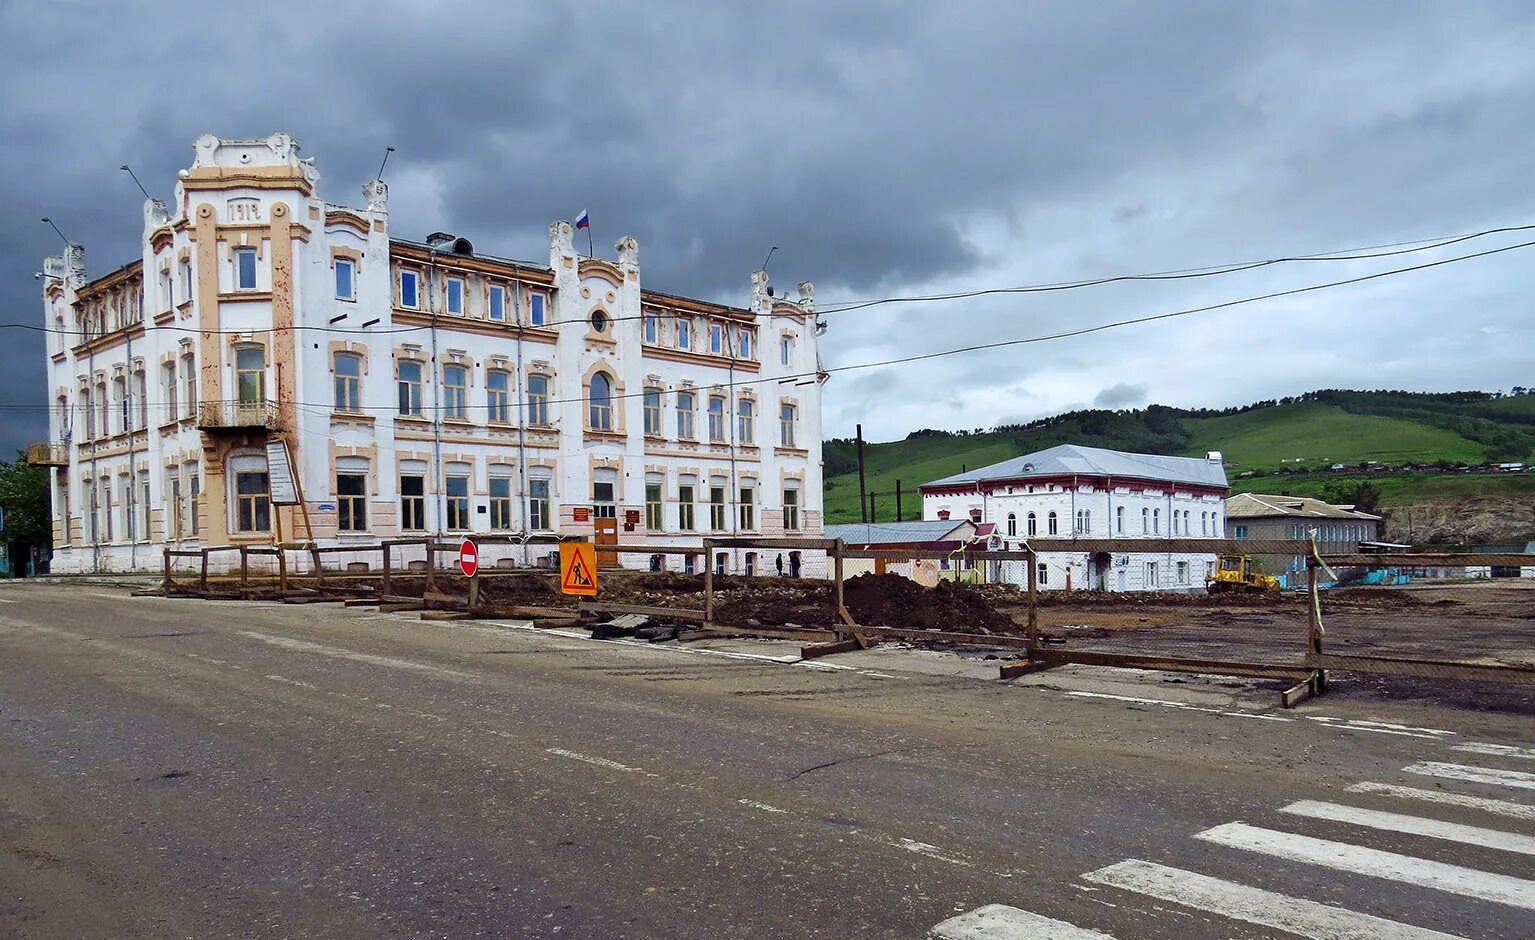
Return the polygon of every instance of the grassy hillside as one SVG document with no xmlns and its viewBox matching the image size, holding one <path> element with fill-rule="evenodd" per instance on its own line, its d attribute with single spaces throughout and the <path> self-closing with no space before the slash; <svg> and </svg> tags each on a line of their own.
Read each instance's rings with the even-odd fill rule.
<svg viewBox="0 0 1535 940">
<path fill-rule="evenodd" d="M 1258 492 L 1322 498 L 1324 488 L 1335 483 L 1354 484 L 1367 481 L 1379 491 L 1381 508 L 1428 502 L 1443 502 L 1495 496 L 1535 498 L 1535 473 L 1508 474 L 1353 474 L 1311 473 L 1297 476 L 1270 476 L 1232 480 L 1231 493 Z"/>
<path fill-rule="evenodd" d="M 1275 469 L 1285 465 L 1324 468 L 1335 463 L 1362 464 L 1371 461 L 1392 465 L 1445 460 L 1475 464 L 1484 461 L 1487 447 L 1449 431 L 1407 419 L 1348 413 L 1336 405 L 1311 402 L 1273 407 L 1226 416 L 1185 420 L 1193 439 L 1180 453 L 1193 456 L 1216 450 L 1222 451 L 1234 474 L 1246 469 Z"/>
<path fill-rule="evenodd" d="M 921 505 L 914 491 L 922 483 L 1064 442 L 1140 452 L 1195 455 L 1218 449 L 1227 456 L 1236 491 L 1285 489 L 1307 495 L 1340 475 L 1269 476 L 1280 469 L 1324 469 L 1333 464 L 1479 464 L 1489 461 L 1528 460 L 1535 449 L 1535 394 L 1500 399 L 1478 392 L 1437 394 L 1327 390 L 1221 411 L 1175 409 L 1154 405 L 1139 411 L 1078 411 L 1045 420 L 983 432 L 916 431 L 901 441 L 865 445 L 867 488 L 876 495 L 877 519 L 896 519 L 894 489 L 898 479 L 908 495 L 903 501 L 904 518 L 919 518 Z M 1383 505 L 1420 500 L 1447 500 L 1500 492 L 1531 494 L 1535 483 L 1493 475 L 1404 474 L 1369 477 L 1381 489 Z M 826 441 L 826 519 L 833 523 L 859 520 L 857 464 L 851 440 Z M 1248 482 L 1238 476 L 1250 471 L 1260 475 Z"/>
</svg>

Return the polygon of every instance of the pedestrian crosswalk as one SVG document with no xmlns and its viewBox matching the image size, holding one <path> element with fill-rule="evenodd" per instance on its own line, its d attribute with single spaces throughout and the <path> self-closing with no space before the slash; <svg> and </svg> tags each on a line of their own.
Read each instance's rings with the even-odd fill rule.
<svg viewBox="0 0 1535 940">
<path fill-rule="evenodd" d="M 1092 911 L 1068 922 L 1004 904 L 991 904 L 946 920 L 930 929 L 929 940 L 1139 940 L 1143 937 L 1205 937 L 1185 921 L 1155 926 L 1159 917 L 1187 918 L 1187 910 L 1213 916 L 1228 927 L 1212 927 L 1209 937 L 1301 937 L 1310 940 L 1461 940 L 1484 935 L 1535 938 L 1535 855 L 1535 773 L 1497 765 L 1535 759 L 1535 749 L 1513 745 L 1474 744 L 1454 746 L 1476 763 L 1424 760 L 1401 767 L 1401 781 L 1363 780 L 1348 786 L 1337 800 L 1300 799 L 1274 808 L 1274 821 L 1232 820 L 1189 834 L 1196 843 L 1225 850 L 1221 855 L 1206 853 L 1191 870 L 1147 859 L 1128 858 L 1081 875 L 1086 890 L 1114 889 L 1127 897 L 1118 916 Z M 1381 887 L 1355 904 L 1374 913 L 1303 896 L 1313 880 L 1303 881 L 1294 894 L 1270 890 L 1276 880 L 1310 872 L 1337 872 L 1336 877 L 1370 879 Z M 1467 926 L 1437 913 L 1447 904 L 1475 913 L 1479 923 Z M 1234 858 L 1245 860 L 1238 876 L 1216 869 Z M 1143 910 L 1139 917 L 1126 917 L 1128 910 Z"/>
</svg>

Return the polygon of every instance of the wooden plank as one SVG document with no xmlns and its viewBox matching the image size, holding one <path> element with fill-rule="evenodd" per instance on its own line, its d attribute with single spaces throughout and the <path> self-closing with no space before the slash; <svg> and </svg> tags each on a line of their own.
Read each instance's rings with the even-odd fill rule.
<svg viewBox="0 0 1535 940">
<path fill-rule="evenodd" d="M 603 612 L 619 614 L 637 614 L 685 621 L 705 622 L 705 612 L 701 610 L 640 605 L 606 603 L 599 600 L 581 600 L 578 606 L 578 611 L 592 613 Z"/>
<path fill-rule="evenodd" d="M 1022 660 L 1001 664 L 999 668 L 999 679 L 1007 680 L 1021 676 L 1054 668 L 1063 664 L 1038 660 Z"/>
<path fill-rule="evenodd" d="M 578 613 L 575 609 L 566 607 L 522 606 L 516 605 L 510 606 L 484 605 L 474 608 L 474 613 L 483 618 L 531 619 L 550 618 L 572 618 Z"/>
<path fill-rule="evenodd" d="M 813 643 L 802 646 L 800 652 L 802 659 L 813 659 L 834 654 L 857 651 L 863 649 L 862 643 L 855 639 L 844 640 L 822 643 Z"/>
<path fill-rule="evenodd" d="M 1330 653 L 1308 655 L 1305 660 L 1307 666 L 1323 669 L 1334 669 L 1377 674 L 1472 680 L 1484 680 L 1523 685 L 1535 685 L 1535 667 L 1469 663 L 1443 660 L 1413 659 Z"/>
<path fill-rule="evenodd" d="M 441 604 L 456 607 L 463 607 L 467 605 L 467 601 L 465 597 L 428 590 L 424 592 L 421 601 L 427 604 Z"/>
<path fill-rule="evenodd" d="M 427 610 L 420 613 L 420 619 L 424 621 L 450 621 L 471 619 L 474 615 L 466 611 L 441 611 Z"/>
<path fill-rule="evenodd" d="M 1081 650 L 1040 649 L 1031 651 L 1031 660 L 1061 664 L 1090 665 L 1256 678 L 1303 679 L 1311 674 L 1312 669 L 1306 665 L 1285 665 L 1223 660 L 1202 660 L 1132 654 L 1123 654 Z"/>
<path fill-rule="evenodd" d="M 379 609 L 381 613 L 388 613 L 424 610 L 424 606 L 418 601 L 411 603 L 387 603 L 381 604 Z"/>
<path fill-rule="evenodd" d="M 714 636 L 748 636 L 775 639 L 822 641 L 836 640 L 838 634 L 832 630 L 778 627 L 731 627 L 713 624 L 701 628 Z"/>
<path fill-rule="evenodd" d="M 343 601 L 345 607 L 355 607 L 379 605 L 382 601 L 382 597 L 361 597 L 357 598 L 348 598 Z"/>
<path fill-rule="evenodd" d="M 1002 634 L 989 634 L 949 631 L 937 631 L 909 628 L 898 628 L 882 626 L 856 625 L 856 632 L 873 637 L 935 642 L 944 642 L 969 645 L 1029 649 L 1029 643 L 1027 637 Z"/>
</svg>

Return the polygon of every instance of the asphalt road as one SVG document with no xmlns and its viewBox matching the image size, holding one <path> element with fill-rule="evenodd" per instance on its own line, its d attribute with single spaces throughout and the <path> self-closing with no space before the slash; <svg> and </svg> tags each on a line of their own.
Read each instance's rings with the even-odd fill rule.
<svg viewBox="0 0 1535 940">
<path fill-rule="evenodd" d="M 938 937 L 1074 938 L 1094 929 L 1119 940 L 1316 937 L 1387 940 L 1535 938 L 1535 725 L 1530 716 L 1338 694 L 1286 714 L 1246 686 L 1063 670 L 1004 685 L 991 664 L 891 650 L 796 666 L 785 643 L 642 646 L 494 623 L 431 623 L 359 609 L 136 598 L 106 587 L 0 587 L 0 937 L 920 938 L 949 918 Z"/>
</svg>

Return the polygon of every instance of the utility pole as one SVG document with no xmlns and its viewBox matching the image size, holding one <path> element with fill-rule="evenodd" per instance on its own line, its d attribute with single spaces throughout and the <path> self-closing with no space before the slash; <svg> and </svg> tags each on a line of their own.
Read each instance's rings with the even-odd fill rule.
<svg viewBox="0 0 1535 940">
<path fill-rule="evenodd" d="M 896 514 L 895 519 L 896 522 L 904 521 L 904 515 L 902 509 L 902 487 L 901 480 L 897 479 L 895 483 Z"/>
<path fill-rule="evenodd" d="M 860 493 L 860 510 L 861 522 L 867 523 L 871 521 L 867 509 L 867 498 L 865 484 L 864 445 L 860 422 L 856 427 L 855 436 Z"/>
<path fill-rule="evenodd" d="M 876 522 L 875 502 L 877 493 L 871 492 L 868 495 L 868 523 L 872 524 Z"/>
</svg>

